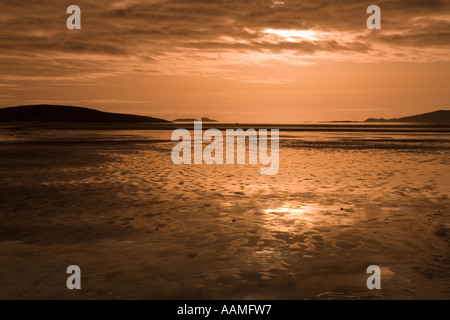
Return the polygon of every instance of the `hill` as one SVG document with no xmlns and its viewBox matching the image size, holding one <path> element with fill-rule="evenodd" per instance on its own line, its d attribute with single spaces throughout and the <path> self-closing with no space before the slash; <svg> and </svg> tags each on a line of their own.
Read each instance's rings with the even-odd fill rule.
<svg viewBox="0 0 450 320">
<path fill-rule="evenodd" d="M 378 118 L 379 119 L 371 118 L 364 121 L 366 122 L 409 122 L 424 123 L 443 124 L 450 125 L 450 110 L 439 110 L 432 112 L 399 118 L 390 119 Z"/>
<path fill-rule="evenodd" d="M 127 114 L 114 113 L 104 112 L 93 109 L 81 107 L 54 105 L 41 105 L 31 105 L 0 108 L 0 122 L 31 122 L 35 121 L 46 122 L 87 122 L 92 123 L 96 122 L 119 123 L 162 123 L 170 121 L 151 117 Z"/>
</svg>

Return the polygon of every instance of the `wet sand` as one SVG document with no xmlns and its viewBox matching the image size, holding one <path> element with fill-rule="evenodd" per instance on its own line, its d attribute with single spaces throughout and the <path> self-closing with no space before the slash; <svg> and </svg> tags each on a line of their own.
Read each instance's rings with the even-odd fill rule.
<svg viewBox="0 0 450 320">
<path fill-rule="evenodd" d="M 276 176 L 260 176 L 260 165 L 173 165 L 169 153 L 174 143 L 168 142 L 169 132 L 96 131 L 73 134 L 36 130 L 9 130 L 1 132 L 0 157 L 0 299 L 338 299 L 450 299 L 450 172 L 448 168 L 450 144 L 447 136 L 420 137 L 411 133 L 395 137 L 374 133 L 362 139 L 360 133 L 281 133 L 280 168 Z M 66 289 L 66 267 L 73 264 L 80 266 L 82 273 L 82 291 Z M 381 290 L 367 290 L 365 269 L 371 264 L 380 265 L 382 274 Z"/>
</svg>

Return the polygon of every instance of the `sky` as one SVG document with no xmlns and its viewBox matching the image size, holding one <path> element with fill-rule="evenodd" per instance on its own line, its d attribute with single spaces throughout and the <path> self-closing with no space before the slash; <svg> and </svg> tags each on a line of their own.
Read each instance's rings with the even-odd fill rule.
<svg viewBox="0 0 450 320">
<path fill-rule="evenodd" d="M 334 120 L 363 120 L 369 117 L 399 117 L 450 108 L 450 1 L 430 0 L 384 0 L 375 1 L 353 0 L 173 0 L 47 0 L 0 0 L 0 107 L 45 103 L 84 106 L 106 111 L 154 116 L 171 120 L 181 117 L 208 117 L 227 122 L 258 123 L 297 123 Z M 377 4 L 381 10 L 381 30 L 369 30 L 366 25 L 368 5 Z M 81 8 L 81 30 L 67 30 L 67 7 L 74 4 Z"/>
</svg>

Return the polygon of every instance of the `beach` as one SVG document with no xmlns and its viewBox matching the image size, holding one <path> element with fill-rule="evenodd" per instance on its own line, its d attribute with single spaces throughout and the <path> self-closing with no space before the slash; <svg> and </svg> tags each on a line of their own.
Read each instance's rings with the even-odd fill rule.
<svg viewBox="0 0 450 320">
<path fill-rule="evenodd" d="M 280 131 L 280 157 L 278 174 L 271 176 L 260 175 L 260 165 L 174 165 L 169 154 L 175 143 L 170 141 L 171 130 L 66 130 L 42 128 L 1 128 L 0 134 L 0 299 L 450 299 L 450 179 L 449 162 L 450 136 L 447 131 L 405 127 L 388 130 L 335 130 L 343 127 L 331 125 Z M 66 267 L 77 264 L 82 270 L 81 290 L 67 290 Z M 381 290 L 368 290 L 366 268 L 377 264 L 381 269 Z"/>
</svg>

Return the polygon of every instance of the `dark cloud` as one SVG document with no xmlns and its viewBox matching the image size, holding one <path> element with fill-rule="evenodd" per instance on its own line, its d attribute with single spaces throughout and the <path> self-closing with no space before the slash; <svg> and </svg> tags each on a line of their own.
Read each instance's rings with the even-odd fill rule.
<svg viewBox="0 0 450 320">
<path fill-rule="evenodd" d="M 450 1 L 428 0 L 381 0 L 377 2 L 382 11 L 382 30 L 368 32 L 365 25 L 367 17 L 366 9 L 371 3 L 359 0 L 308 0 L 304 1 L 294 0 L 275 1 L 269 0 L 166 0 L 119 0 L 113 1 L 85 0 L 75 1 L 82 9 L 82 31 L 66 30 L 66 11 L 67 3 L 55 0 L 47 1 L 33 1 L 1 0 L 0 21 L 0 48 L 2 74 L 0 79 L 39 78 L 73 75 L 93 76 L 126 72 L 137 70 L 141 72 L 170 72 L 184 68 L 179 62 L 184 59 L 187 71 L 203 67 L 215 70 L 214 64 L 237 64 L 240 58 L 231 59 L 233 53 L 239 55 L 263 52 L 269 56 L 257 62 L 269 59 L 270 54 L 278 55 L 286 53 L 286 60 L 275 56 L 275 60 L 289 63 L 289 59 L 301 56 L 307 60 L 318 54 L 342 59 L 348 56 L 350 60 L 379 59 L 397 59 L 400 52 L 402 60 L 413 54 L 415 60 L 448 60 L 450 33 Z M 291 39 L 284 37 L 267 37 L 265 29 L 302 30 L 315 30 L 319 32 L 318 38 Z"/>
</svg>

